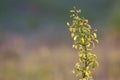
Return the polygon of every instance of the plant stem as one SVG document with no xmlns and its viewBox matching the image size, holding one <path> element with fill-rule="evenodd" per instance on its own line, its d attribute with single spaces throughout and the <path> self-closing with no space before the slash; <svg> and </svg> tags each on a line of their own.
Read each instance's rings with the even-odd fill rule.
<svg viewBox="0 0 120 80">
<path fill-rule="evenodd" d="M 86 57 L 84 65 L 85 69 L 87 66 L 87 54 Z M 83 78 L 87 77 L 86 76 L 85 72 L 83 72 Z M 87 51 L 86 45 L 84 45 L 84 50 Z"/>
<path fill-rule="evenodd" d="M 84 51 L 87 51 L 86 45 L 85 42 L 86 44 L 86 39 L 84 35 L 84 42 L 85 40 L 83 47 L 84 45 Z M 84 56 L 86 57 L 84 65 L 85 69 L 88 65 L 87 62 L 87 54 Z M 86 76 L 85 72 L 83 72 L 83 78 L 87 77 Z"/>
</svg>

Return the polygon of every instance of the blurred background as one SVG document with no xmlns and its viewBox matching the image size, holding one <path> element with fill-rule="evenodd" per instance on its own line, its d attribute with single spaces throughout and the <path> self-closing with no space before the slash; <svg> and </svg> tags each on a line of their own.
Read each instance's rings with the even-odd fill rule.
<svg viewBox="0 0 120 80">
<path fill-rule="evenodd" d="M 98 56 L 98 59 L 100 64 L 98 68 L 94 71 L 94 76 L 96 80 L 120 80 L 120 57 L 119 59 L 120 53 L 120 0 L 0 0 L 0 80 L 76 80 L 75 76 L 71 72 L 73 68 L 76 61 L 78 60 L 77 53 L 72 47 L 73 41 L 70 36 L 70 33 L 67 28 L 66 23 L 68 21 L 70 21 L 69 16 L 70 15 L 69 10 L 73 8 L 73 6 L 75 6 L 80 9 L 82 10 L 81 16 L 83 16 L 88 19 L 93 28 L 98 30 L 98 32 L 97 32 L 100 43 L 96 45 L 96 47 L 93 52 Z"/>
</svg>

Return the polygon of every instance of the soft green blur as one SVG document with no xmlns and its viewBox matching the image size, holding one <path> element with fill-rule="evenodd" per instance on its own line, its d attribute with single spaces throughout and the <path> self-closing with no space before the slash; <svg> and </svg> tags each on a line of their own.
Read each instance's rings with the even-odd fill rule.
<svg viewBox="0 0 120 80">
<path fill-rule="evenodd" d="M 70 15 L 69 10 L 73 8 L 73 6 L 77 6 L 76 7 L 81 9 L 82 11 L 81 16 L 83 16 L 89 20 L 89 22 L 93 28 L 98 30 L 97 34 L 98 34 L 99 43 L 96 47 L 93 52 L 98 56 L 99 62 L 100 63 L 98 68 L 94 71 L 94 76 L 96 80 L 120 80 L 120 57 L 119 59 L 120 51 L 120 0 L 0 0 L 0 80 L 76 80 L 76 78 L 71 72 L 77 60 L 77 51 L 75 51 L 72 47 L 73 42 L 70 36 L 70 34 L 67 28 L 66 23 L 68 21 L 70 21 L 69 16 Z"/>
</svg>

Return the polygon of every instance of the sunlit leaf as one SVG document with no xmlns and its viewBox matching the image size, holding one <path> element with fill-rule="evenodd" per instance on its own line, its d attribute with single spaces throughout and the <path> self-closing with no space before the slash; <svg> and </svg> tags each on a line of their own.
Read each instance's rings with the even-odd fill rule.
<svg viewBox="0 0 120 80">
<path fill-rule="evenodd" d="M 97 37 L 96 33 L 93 33 L 94 37 L 97 38 Z"/>
<path fill-rule="evenodd" d="M 75 74 L 75 70 L 72 70 L 72 73 Z"/>
<path fill-rule="evenodd" d="M 71 33 L 71 37 L 73 38 L 75 34 L 73 33 Z"/>
<path fill-rule="evenodd" d="M 95 41 L 98 43 L 100 42 L 96 39 Z"/>
<path fill-rule="evenodd" d="M 73 30 L 73 28 L 70 27 L 69 30 L 71 33 Z"/>
<path fill-rule="evenodd" d="M 88 23 L 88 20 L 86 19 L 85 18 L 84 23 Z"/>
<path fill-rule="evenodd" d="M 74 36 L 74 41 L 76 41 L 78 36 Z"/>
<path fill-rule="evenodd" d="M 76 12 L 74 10 L 70 10 L 70 12 Z"/>
<path fill-rule="evenodd" d="M 70 26 L 70 24 L 71 23 L 67 22 L 67 26 Z"/>
</svg>

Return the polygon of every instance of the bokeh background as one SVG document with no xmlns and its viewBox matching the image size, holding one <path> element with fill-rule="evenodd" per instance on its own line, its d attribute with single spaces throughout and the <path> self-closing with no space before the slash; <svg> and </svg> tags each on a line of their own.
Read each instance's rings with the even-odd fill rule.
<svg viewBox="0 0 120 80">
<path fill-rule="evenodd" d="M 98 59 L 100 64 L 98 68 L 94 71 L 94 76 L 96 80 L 120 80 L 120 0 L 0 0 L 0 80 L 76 80 L 75 76 L 71 72 L 73 68 L 76 61 L 78 60 L 77 55 L 77 51 L 73 50 L 71 45 L 73 44 L 73 40 L 71 39 L 70 34 L 67 28 L 66 23 L 68 21 L 70 21 L 69 16 L 70 15 L 69 10 L 73 8 L 73 6 L 75 6 L 80 9 L 82 10 L 81 16 L 83 16 L 88 19 L 93 28 L 98 30 L 97 35 L 98 33 L 99 44 L 96 45 L 96 47 L 93 52 L 98 56 Z"/>
</svg>

